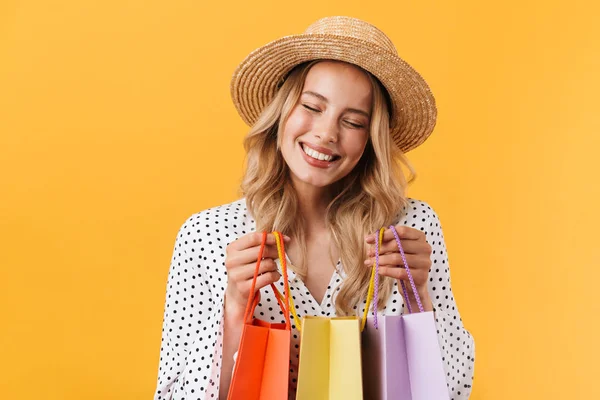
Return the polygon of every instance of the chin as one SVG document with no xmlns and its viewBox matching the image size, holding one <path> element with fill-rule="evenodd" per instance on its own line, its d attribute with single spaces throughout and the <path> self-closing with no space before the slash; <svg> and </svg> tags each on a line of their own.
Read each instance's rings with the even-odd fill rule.
<svg viewBox="0 0 600 400">
<path fill-rule="evenodd" d="M 303 184 L 308 185 L 319 188 L 323 188 L 328 187 L 340 180 L 336 178 L 334 179 L 322 179 L 322 177 L 308 176 L 302 176 L 296 175 L 296 180 L 301 182 Z"/>
<path fill-rule="evenodd" d="M 332 184 L 334 182 L 323 181 L 318 179 L 302 178 L 298 178 L 298 182 L 299 181 L 303 184 L 304 184 L 320 188 L 326 187 Z"/>
</svg>

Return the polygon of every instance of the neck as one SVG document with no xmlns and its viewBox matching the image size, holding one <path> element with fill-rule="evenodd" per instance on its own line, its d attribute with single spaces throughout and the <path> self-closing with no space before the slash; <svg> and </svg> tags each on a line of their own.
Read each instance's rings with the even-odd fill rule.
<svg viewBox="0 0 600 400">
<path fill-rule="evenodd" d="M 322 235 L 326 229 L 325 218 L 325 211 L 331 199 L 329 188 L 317 187 L 301 182 L 294 182 L 294 187 L 298 196 L 299 206 L 299 211 L 305 219 L 305 231 L 308 238 Z"/>
</svg>

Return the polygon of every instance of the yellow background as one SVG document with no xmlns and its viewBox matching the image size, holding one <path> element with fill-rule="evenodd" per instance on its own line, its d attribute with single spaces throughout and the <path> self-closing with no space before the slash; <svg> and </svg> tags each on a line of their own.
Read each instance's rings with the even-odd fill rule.
<svg viewBox="0 0 600 400">
<path fill-rule="evenodd" d="M 242 138 L 246 131 L 229 98 L 229 80 L 236 65 L 251 50 L 282 35 L 300 33 L 315 19 L 329 15 L 352 15 L 374 23 L 390 36 L 401 53 L 429 82 L 439 104 L 439 121 L 433 136 L 422 147 L 408 154 L 420 174 L 409 195 L 429 202 L 441 217 L 449 251 L 454 291 L 465 324 L 476 338 L 476 370 L 472 399 L 600 399 L 598 329 L 599 231 L 599 147 L 600 40 L 599 7 L 592 1 L 361 1 L 195 1 L 87 0 L 25 1 L 5 0 L 0 3 L 0 305 L 0 397 L 10 399 L 151 399 L 156 381 L 167 273 L 177 230 L 187 217 L 200 210 L 235 200 L 243 163 Z"/>
</svg>

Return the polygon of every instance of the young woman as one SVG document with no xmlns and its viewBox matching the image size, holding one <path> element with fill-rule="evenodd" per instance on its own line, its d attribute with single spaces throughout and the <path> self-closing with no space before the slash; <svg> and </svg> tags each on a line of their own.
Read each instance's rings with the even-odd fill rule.
<svg viewBox="0 0 600 400">
<path fill-rule="evenodd" d="M 433 130 L 436 118 L 435 100 L 423 78 L 398 56 L 392 42 L 377 28 L 351 17 L 328 17 L 315 22 L 303 34 L 284 37 L 253 51 L 238 67 L 231 82 L 232 96 L 240 116 L 252 127 L 244 141 L 248 162 L 241 188 L 243 199 L 194 214 L 185 221 L 177 237 L 168 279 L 158 381 L 155 399 L 225 399 L 229 388 L 246 307 L 261 240 L 260 232 L 283 231 L 290 270 L 288 280 L 299 315 L 331 316 L 362 315 L 374 253 L 374 234 L 380 228 L 394 223 L 402 241 L 407 260 L 426 311 L 434 311 L 451 399 L 468 399 L 474 372 L 474 339 L 464 327 L 451 290 L 449 264 L 440 222 L 435 212 L 426 202 L 405 197 L 405 189 L 415 174 L 404 154 L 424 142 Z M 417 308 L 413 294 L 404 299 L 398 281 L 408 279 L 391 230 L 387 229 L 380 250 L 380 315 L 400 315 L 407 312 L 407 301 Z M 269 235 L 256 287 L 258 291 L 273 282 L 283 288 L 274 236 Z M 255 317 L 272 322 L 285 322 L 272 292 L 263 289 Z M 298 368 L 299 333 L 293 325 L 291 350 L 290 399 L 294 398 Z M 401 165 L 410 170 L 410 179 L 405 179 Z"/>
</svg>

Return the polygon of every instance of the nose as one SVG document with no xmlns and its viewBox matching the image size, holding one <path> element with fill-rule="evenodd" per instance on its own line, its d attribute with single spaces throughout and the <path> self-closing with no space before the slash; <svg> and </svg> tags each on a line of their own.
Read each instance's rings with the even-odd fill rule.
<svg viewBox="0 0 600 400">
<path fill-rule="evenodd" d="M 337 143 L 338 139 L 339 131 L 339 127 L 336 118 L 328 117 L 323 117 L 317 127 L 315 135 L 318 138 L 322 141 L 328 143 Z"/>
</svg>

